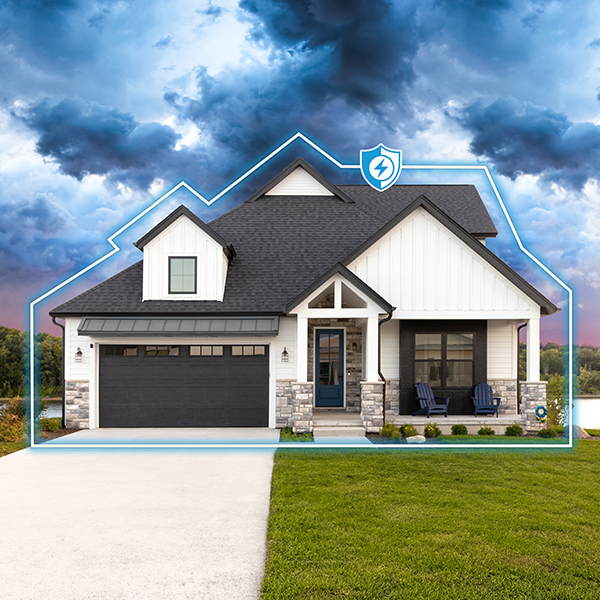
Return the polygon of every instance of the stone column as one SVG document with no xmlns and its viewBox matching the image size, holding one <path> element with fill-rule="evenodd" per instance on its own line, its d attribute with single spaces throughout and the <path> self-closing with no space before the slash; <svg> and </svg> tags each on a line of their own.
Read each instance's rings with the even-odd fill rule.
<svg viewBox="0 0 600 600">
<path fill-rule="evenodd" d="M 65 427 L 70 428 L 85 429 L 89 428 L 89 381 L 85 380 L 70 380 L 65 382 Z"/>
<path fill-rule="evenodd" d="M 292 380 L 276 380 L 276 427 L 278 428 L 293 427 L 293 421 Z"/>
<path fill-rule="evenodd" d="M 313 431 L 313 383 L 309 382 L 292 382 L 292 425 L 294 433 L 309 433 Z"/>
<path fill-rule="evenodd" d="M 536 418 L 535 410 L 537 406 L 546 406 L 546 381 L 538 382 L 521 382 L 521 411 L 526 420 L 526 432 L 536 432 L 545 427 L 545 423 L 543 423 Z"/>
<path fill-rule="evenodd" d="M 392 416 L 390 415 L 399 416 L 399 403 L 400 381 L 399 379 L 387 379 L 385 389 L 385 408 L 386 416 Z"/>
<path fill-rule="evenodd" d="M 383 395 L 383 382 L 361 382 L 361 416 L 364 428 L 367 433 L 377 433 L 383 425 L 383 404 L 384 400 Z"/>
<path fill-rule="evenodd" d="M 517 415 L 517 390 L 516 379 L 488 379 L 487 382 L 492 388 L 494 397 L 499 397 L 502 399 L 499 407 L 499 415 Z"/>
</svg>

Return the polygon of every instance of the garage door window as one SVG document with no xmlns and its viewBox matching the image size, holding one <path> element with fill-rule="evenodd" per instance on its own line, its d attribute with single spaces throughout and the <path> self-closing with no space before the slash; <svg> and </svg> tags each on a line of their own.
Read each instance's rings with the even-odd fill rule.
<svg viewBox="0 0 600 600">
<path fill-rule="evenodd" d="M 146 346 L 146 356 L 179 356 L 179 346 Z"/>
<path fill-rule="evenodd" d="M 190 356 L 223 356 L 223 346 L 190 346 Z"/>
<path fill-rule="evenodd" d="M 114 346 L 102 346 L 104 356 L 137 356 L 137 346 L 131 346 L 118 345 Z"/>
<path fill-rule="evenodd" d="M 232 356 L 261 356 L 265 355 L 265 345 L 259 346 L 232 346 Z"/>
</svg>

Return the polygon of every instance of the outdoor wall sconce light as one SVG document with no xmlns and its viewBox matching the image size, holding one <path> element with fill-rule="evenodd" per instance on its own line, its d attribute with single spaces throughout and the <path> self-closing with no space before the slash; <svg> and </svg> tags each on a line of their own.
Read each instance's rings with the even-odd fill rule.
<svg viewBox="0 0 600 600">
<path fill-rule="evenodd" d="M 353 342 L 352 345 L 352 351 L 357 351 L 358 347 L 356 342 Z"/>
<path fill-rule="evenodd" d="M 286 347 L 284 347 L 284 348 L 281 355 L 281 361 L 284 362 L 289 362 L 289 354 L 287 351 Z"/>
<path fill-rule="evenodd" d="M 80 347 L 78 347 L 76 352 L 75 355 L 75 362 L 80 363 L 82 362 L 83 353 Z"/>
</svg>

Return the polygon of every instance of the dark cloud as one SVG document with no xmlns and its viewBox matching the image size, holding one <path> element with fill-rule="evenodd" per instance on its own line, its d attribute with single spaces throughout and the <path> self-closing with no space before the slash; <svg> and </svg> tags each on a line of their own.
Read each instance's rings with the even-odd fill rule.
<svg viewBox="0 0 600 600">
<path fill-rule="evenodd" d="M 58 164 L 61 172 L 80 180 L 88 174 L 109 175 L 115 180 L 127 182 L 130 186 L 146 190 L 155 178 L 162 175 L 165 163 L 169 164 L 177 142 L 180 136 L 170 127 L 154 123 L 138 123 L 132 115 L 94 102 L 85 103 L 81 98 L 66 99 L 53 106 L 45 101 L 14 114 L 39 135 L 36 149 L 42 156 L 50 158 Z"/>
<path fill-rule="evenodd" d="M 216 21 L 219 17 L 223 14 L 224 10 L 223 8 L 218 6 L 214 6 L 211 0 L 209 0 L 208 7 L 204 10 L 200 10 L 196 12 L 207 16 Z"/>
<path fill-rule="evenodd" d="M 243 0 L 240 4 L 244 18 L 251 22 L 250 39 L 270 52 L 268 64 L 246 64 L 239 68 L 225 70 L 212 77 L 203 66 L 197 72 L 197 93 L 195 97 L 182 96 L 172 91 L 163 97 L 183 118 L 192 120 L 222 146 L 250 157 L 269 149 L 300 129 L 319 138 L 325 144 L 353 138 L 356 149 L 356 132 L 361 114 L 360 129 L 369 131 L 378 142 L 383 132 L 388 138 L 397 130 L 414 133 L 416 118 L 406 93 L 416 79 L 411 63 L 419 47 L 419 31 L 413 9 L 408 5 L 399 7 L 385 1 L 291 1 Z"/>
<path fill-rule="evenodd" d="M 161 49 L 166 48 L 170 46 L 173 39 L 173 35 L 170 35 L 163 38 L 156 43 L 156 44 L 152 47 Z"/>
<path fill-rule="evenodd" d="M 600 162 L 600 127 L 592 123 L 573 123 L 563 114 L 547 108 L 509 98 L 498 100 L 488 105 L 478 101 L 452 114 L 454 118 L 473 135 L 469 149 L 476 155 L 491 161 L 496 171 L 514 180 L 521 174 L 541 175 L 543 180 L 555 182 L 570 189 L 580 190 L 589 178 L 598 178 L 598 166 Z"/>
</svg>

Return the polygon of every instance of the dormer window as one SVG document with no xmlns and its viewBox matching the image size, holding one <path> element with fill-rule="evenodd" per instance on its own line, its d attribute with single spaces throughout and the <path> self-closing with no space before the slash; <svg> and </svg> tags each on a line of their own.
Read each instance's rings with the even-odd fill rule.
<svg viewBox="0 0 600 600">
<path fill-rule="evenodd" d="M 169 294 L 197 294 L 197 257 L 169 257 Z"/>
</svg>

